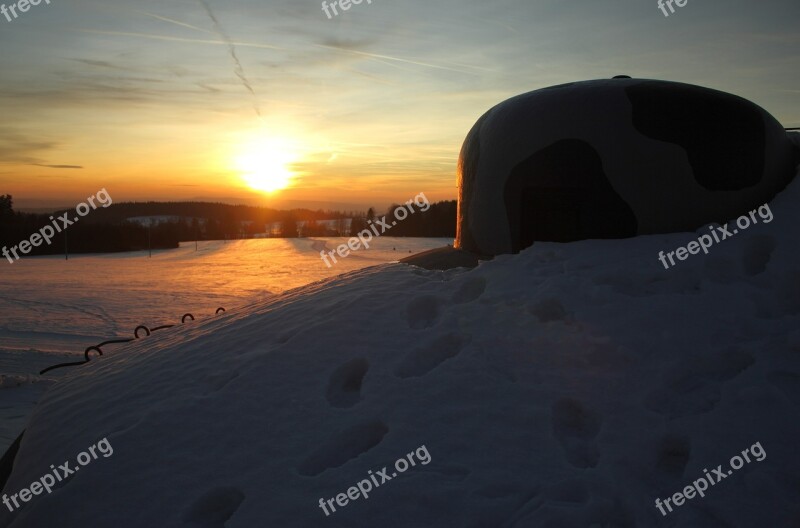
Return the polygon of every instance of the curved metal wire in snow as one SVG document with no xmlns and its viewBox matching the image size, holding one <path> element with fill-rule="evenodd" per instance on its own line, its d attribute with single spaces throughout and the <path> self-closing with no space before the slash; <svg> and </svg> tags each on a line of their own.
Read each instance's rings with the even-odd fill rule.
<svg viewBox="0 0 800 528">
<path fill-rule="evenodd" d="M 99 356 L 103 355 L 102 347 L 110 344 L 127 343 L 140 339 L 139 331 L 144 329 L 145 337 L 149 337 L 154 332 L 160 330 L 175 327 L 174 323 L 155 327 L 151 329 L 144 325 L 140 325 L 135 328 L 133 338 L 108 340 L 93 346 L 88 347 L 84 350 L 84 361 L 62 363 L 50 366 L 40 371 L 40 375 L 52 370 L 64 367 L 84 365 L 91 360 L 90 352 L 96 351 Z M 181 319 L 181 324 L 185 324 L 187 317 L 194 321 L 195 317 L 190 313 L 185 313 Z M 220 307 L 216 309 L 215 315 L 226 311 L 224 307 Z"/>
</svg>

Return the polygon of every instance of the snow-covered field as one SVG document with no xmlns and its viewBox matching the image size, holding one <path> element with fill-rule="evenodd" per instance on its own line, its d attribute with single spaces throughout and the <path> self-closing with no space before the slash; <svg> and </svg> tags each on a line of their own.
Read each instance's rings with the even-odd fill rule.
<svg viewBox="0 0 800 528">
<path fill-rule="evenodd" d="M 400 527 L 407 528 L 674 527 L 791 527 L 800 525 L 800 222 L 800 178 L 770 204 L 775 220 L 753 226 L 666 271 L 656 256 L 698 238 L 690 233 L 564 244 L 538 243 L 521 254 L 501 256 L 472 270 L 427 271 L 397 262 L 368 268 L 264 298 L 115 349 L 101 359 L 69 372 L 43 396 L 32 417 L 5 493 L 15 493 L 60 464 L 107 437 L 114 455 L 96 459 L 52 492 L 32 497 L 18 514 L 0 513 L 0 525 L 16 528 L 110 526 L 123 527 Z M 719 467 L 758 442 L 767 457 L 751 461 L 664 516 L 654 506 Z M 394 462 L 422 446 L 430 453 L 430 464 L 419 463 L 400 475 Z M 340 494 L 382 472 L 391 478 L 355 500 Z M 204 307 L 209 309 L 227 293 L 223 283 Z M 336 511 L 326 516 L 319 501 L 333 499 Z"/>
<path fill-rule="evenodd" d="M 28 415 L 41 393 L 67 370 L 54 370 L 42 376 L 37 375 L 43 368 L 57 363 L 80 360 L 86 348 L 108 339 L 132 337 L 133 329 L 142 323 L 150 327 L 178 322 L 184 313 L 192 312 L 198 320 L 211 317 L 219 306 L 232 309 L 286 290 L 359 268 L 400 259 L 413 253 L 445 245 L 453 240 L 382 237 L 374 240 L 370 250 L 354 252 L 329 269 L 319 257 L 321 247 L 334 248 L 347 240 L 341 238 L 244 240 L 228 242 L 206 242 L 183 244 L 181 249 L 155 252 L 149 259 L 146 252 L 94 256 L 74 255 L 66 263 L 62 257 L 27 258 L 12 265 L 3 260 L 0 266 L 0 361 L 0 452 L 4 451 L 24 427 Z M 116 345 L 109 345 L 103 352 L 111 351 Z"/>
</svg>

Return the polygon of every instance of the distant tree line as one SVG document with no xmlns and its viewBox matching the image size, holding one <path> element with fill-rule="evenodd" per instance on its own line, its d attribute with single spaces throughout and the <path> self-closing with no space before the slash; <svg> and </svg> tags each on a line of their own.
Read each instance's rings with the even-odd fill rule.
<svg viewBox="0 0 800 528">
<path fill-rule="evenodd" d="M 223 240 L 263 236 L 268 226 L 279 226 L 271 235 L 288 238 L 322 236 L 354 236 L 377 218 L 374 209 L 370 208 L 367 212 L 299 209 L 281 210 L 260 207 L 200 202 L 129 202 L 116 203 L 106 208 L 98 208 L 54 237 L 51 244 L 32 248 L 30 255 L 39 255 L 63 253 L 66 245 L 70 253 L 112 252 L 176 248 L 180 242 L 200 240 Z M 456 222 L 456 200 L 433 203 L 426 211 L 417 210 L 395 225 L 385 236 L 433 237 L 454 237 Z M 0 195 L 0 246 L 13 247 L 34 234 L 65 212 L 74 217 L 74 210 L 63 210 L 48 214 L 14 212 L 12 195 Z M 386 212 L 387 219 L 394 219 L 394 210 L 400 206 L 393 205 Z M 152 223 L 145 219 L 156 219 Z"/>
<path fill-rule="evenodd" d="M 123 221 L 113 223 L 105 222 L 90 222 L 91 215 L 103 210 L 98 208 L 60 232 L 56 231 L 49 245 L 42 241 L 38 247 L 32 247 L 28 255 L 41 255 L 71 253 L 99 253 L 144 250 L 149 247 L 153 249 L 167 249 L 176 248 L 180 239 L 178 226 L 174 224 L 159 224 L 149 228 L 138 223 Z M 75 216 L 75 211 L 59 211 L 49 214 L 26 213 L 13 210 L 13 199 L 11 195 L 1 195 L 0 200 L 0 247 L 4 246 L 10 248 L 25 240 L 29 240 L 33 234 L 40 232 L 45 226 L 62 225 L 58 217 L 65 212 L 70 212 L 68 217 L 71 221 Z"/>
<path fill-rule="evenodd" d="M 383 236 L 412 237 L 455 237 L 456 229 L 457 201 L 451 200 L 432 203 L 426 211 L 422 211 L 416 208 L 414 213 L 408 213 L 404 215 L 396 215 L 395 210 L 405 208 L 395 204 L 389 207 L 385 215 L 386 220 L 389 225 L 394 221 L 398 222 Z M 354 235 L 366 228 L 370 223 L 375 221 L 376 217 L 374 209 L 370 208 L 365 216 L 353 218 L 349 234 Z M 404 220 L 395 220 L 404 216 Z"/>
</svg>

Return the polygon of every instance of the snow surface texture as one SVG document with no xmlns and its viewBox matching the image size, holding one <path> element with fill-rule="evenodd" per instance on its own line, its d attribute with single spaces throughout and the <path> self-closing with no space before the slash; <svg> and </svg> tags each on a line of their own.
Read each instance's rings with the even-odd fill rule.
<svg viewBox="0 0 800 528">
<path fill-rule="evenodd" d="M 348 239 L 339 237 L 311 239 L 264 239 L 200 242 L 196 252 L 194 243 L 182 243 L 180 249 L 153 251 L 153 258 L 147 258 L 147 251 L 97 255 L 72 255 L 67 263 L 59 256 L 27 257 L 11 265 L 3 259 L 0 269 L 0 312 L 3 316 L 0 326 L 0 348 L 23 351 L 31 347 L 44 352 L 81 352 L 90 343 L 115 335 L 128 337 L 137 325 L 175 322 L 186 311 L 213 313 L 218 306 L 230 307 L 241 303 L 243 298 L 263 297 L 348 271 L 400 259 L 414 253 L 446 244 L 448 239 L 428 239 L 384 237 L 374 239 L 370 249 L 353 252 L 328 269 L 318 254 L 323 247 L 334 249 Z"/>
<path fill-rule="evenodd" d="M 183 313 L 191 312 L 199 319 L 212 317 L 219 305 L 231 310 L 250 299 L 259 299 L 348 271 L 399 259 L 418 252 L 452 243 L 452 239 L 379 237 L 373 240 L 368 250 L 360 249 L 328 269 L 318 253 L 323 247 L 334 248 L 348 240 L 347 238 L 279 239 L 200 242 L 196 252 L 194 243 L 183 243 L 179 249 L 153 252 L 153 258 L 147 258 L 147 251 L 99 255 L 73 255 L 68 262 L 57 256 L 25 258 L 13 264 L 0 261 L 0 355 L 0 452 L 4 452 L 24 428 L 29 415 L 46 388 L 66 373 L 63 369 L 50 371 L 43 376 L 35 374 L 56 363 L 82 361 L 85 348 L 112 338 L 130 338 L 136 325 L 144 324 L 150 327 L 178 323 Z"/>
<path fill-rule="evenodd" d="M 69 374 L 48 391 L 33 414 L 6 492 L 11 494 L 106 436 L 115 450 L 113 456 L 92 462 L 51 494 L 34 497 L 15 518 L 4 512 L 0 525 L 16 528 L 109 526 L 124 527 L 486 527 L 784 527 L 800 525 L 800 257 L 800 179 L 796 180 L 771 203 L 774 221 L 755 225 L 666 271 L 657 258 L 658 251 L 673 251 L 705 232 L 649 236 L 626 240 L 536 244 L 519 255 L 503 255 L 472 270 L 428 271 L 402 264 L 387 264 L 344 274 L 124 347 Z M 749 464 L 663 518 L 654 505 L 655 498 L 665 499 L 758 441 L 767 459 Z M 424 444 L 432 463 L 418 465 L 326 518 L 317 501 L 331 498 Z"/>
</svg>

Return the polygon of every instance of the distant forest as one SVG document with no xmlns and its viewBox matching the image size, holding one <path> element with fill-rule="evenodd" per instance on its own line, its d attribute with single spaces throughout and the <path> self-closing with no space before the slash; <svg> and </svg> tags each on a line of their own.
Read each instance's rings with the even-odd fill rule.
<svg viewBox="0 0 800 528">
<path fill-rule="evenodd" d="M 29 255 L 63 254 L 67 249 L 69 253 L 98 253 L 177 248 L 179 243 L 200 240 L 225 240 L 272 236 L 286 238 L 325 236 L 353 236 L 366 227 L 369 221 L 381 216 L 371 208 L 367 211 L 329 211 L 304 209 L 282 210 L 259 207 L 201 202 L 130 202 L 114 204 L 106 208 L 99 207 L 53 237 L 51 244 L 42 244 L 31 249 Z M 456 200 L 433 203 L 426 212 L 417 210 L 387 232 L 384 236 L 419 237 L 454 237 L 456 228 Z M 63 213 L 68 212 L 70 220 L 76 216 L 74 210 L 62 210 L 49 214 L 27 213 L 13 210 L 13 196 L 0 194 L 0 246 L 14 247 L 48 225 L 52 226 Z M 390 217 L 398 206 L 393 204 L 385 214 Z"/>
</svg>

